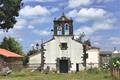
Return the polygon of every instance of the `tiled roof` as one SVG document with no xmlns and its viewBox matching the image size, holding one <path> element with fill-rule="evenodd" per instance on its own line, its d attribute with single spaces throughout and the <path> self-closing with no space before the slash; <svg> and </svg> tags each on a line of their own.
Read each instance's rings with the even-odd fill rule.
<svg viewBox="0 0 120 80">
<path fill-rule="evenodd" d="M 69 18 L 64 15 L 64 12 L 61 16 L 56 19 L 56 21 L 68 21 L 73 20 Z"/>
<path fill-rule="evenodd" d="M 100 48 L 92 46 L 89 48 L 94 49 L 100 49 Z"/>
<path fill-rule="evenodd" d="M 13 52 L 11 52 L 5 49 L 0 49 L 0 55 L 7 57 L 24 57 Z"/>
<path fill-rule="evenodd" d="M 100 54 L 112 54 L 112 51 L 101 51 Z"/>
</svg>

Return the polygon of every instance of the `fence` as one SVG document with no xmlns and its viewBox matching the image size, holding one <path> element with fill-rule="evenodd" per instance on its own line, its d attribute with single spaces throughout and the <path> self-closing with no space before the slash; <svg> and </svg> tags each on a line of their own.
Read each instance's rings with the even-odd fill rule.
<svg viewBox="0 0 120 80">
<path fill-rule="evenodd" d="M 120 80 L 120 69 L 114 68 L 112 68 L 111 71 L 111 75 L 113 79 L 114 80 Z"/>
</svg>

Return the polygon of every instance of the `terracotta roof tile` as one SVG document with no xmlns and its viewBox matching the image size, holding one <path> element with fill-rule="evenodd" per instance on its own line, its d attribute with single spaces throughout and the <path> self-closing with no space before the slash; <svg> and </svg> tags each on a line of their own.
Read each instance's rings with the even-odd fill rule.
<svg viewBox="0 0 120 80">
<path fill-rule="evenodd" d="M 0 55 L 7 57 L 24 57 L 13 52 L 11 52 L 5 49 L 0 49 Z"/>
</svg>

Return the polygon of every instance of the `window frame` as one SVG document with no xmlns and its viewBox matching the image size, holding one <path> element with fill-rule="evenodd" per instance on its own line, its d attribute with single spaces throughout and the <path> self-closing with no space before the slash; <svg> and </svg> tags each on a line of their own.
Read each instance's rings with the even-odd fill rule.
<svg viewBox="0 0 120 80">
<path fill-rule="evenodd" d="M 60 42 L 60 46 L 61 50 L 67 50 L 68 46 L 66 42 L 62 42 L 61 44 Z"/>
</svg>

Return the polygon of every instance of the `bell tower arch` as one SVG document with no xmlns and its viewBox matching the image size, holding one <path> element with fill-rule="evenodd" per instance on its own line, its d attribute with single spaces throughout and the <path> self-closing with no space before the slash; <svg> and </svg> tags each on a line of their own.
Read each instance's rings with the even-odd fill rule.
<svg viewBox="0 0 120 80">
<path fill-rule="evenodd" d="M 54 27 L 53 25 L 54 31 L 54 36 L 73 36 L 73 20 L 72 19 L 65 16 L 64 13 L 59 17 L 54 19 Z"/>
</svg>

